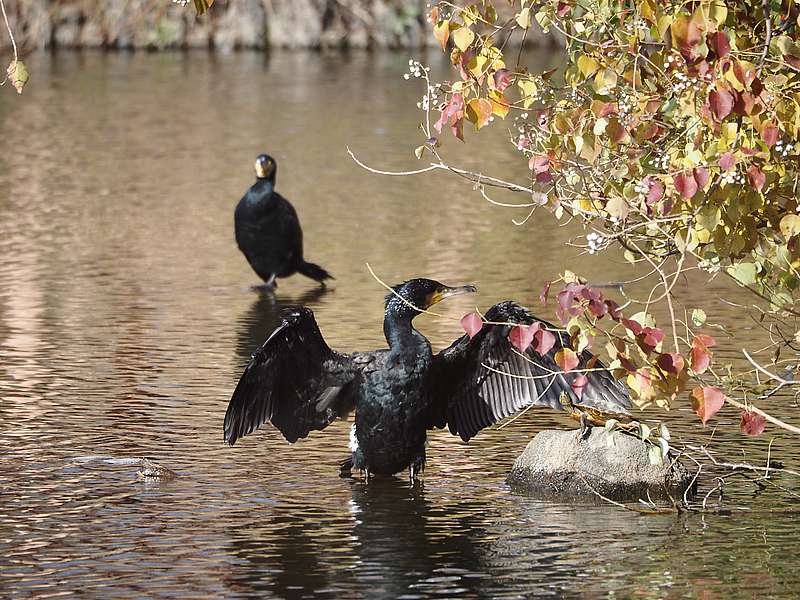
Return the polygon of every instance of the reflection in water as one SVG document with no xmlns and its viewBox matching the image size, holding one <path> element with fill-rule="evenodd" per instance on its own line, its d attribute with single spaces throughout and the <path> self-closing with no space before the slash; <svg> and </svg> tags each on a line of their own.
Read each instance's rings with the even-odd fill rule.
<svg viewBox="0 0 800 600">
<path fill-rule="evenodd" d="M 354 553 L 357 559 L 352 571 L 353 578 L 360 583 L 359 588 L 369 589 L 372 597 L 398 598 L 404 594 L 470 596 L 479 582 L 474 579 L 464 580 L 462 574 L 481 571 L 481 562 L 476 552 L 475 541 L 483 535 L 478 523 L 474 523 L 485 509 L 477 501 L 465 511 L 448 514 L 426 500 L 423 483 L 411 486 L 400 478 L 376 478 L 367 484 L 362 481 L 352 480 L 352 499 L 349 506 L 354 522 L 352 536 L 355 543 Z"/>
<path fill-rule="evenodd" d="M 237 338 L 236 353 L 244 362 L 248 361 L 253 353 L 267 338 L 280 322 L 283 312 L 290 308 L 298 306 L 307 306 L 313 309 L 318 300 L 333 290 L 329 287 L 317 286 L 296 297 L 288 297 L 281 294 L 280 290 L 268 291 L 261 289 L 254 289 L 255 297 L 251 305 L 238 321 L 237 326 Z"/>
<path fill-rule="evenodd" d="M 311 499 L 306 507 L 298 503 L 275 507 L 268 516 L 254 515 L 253 510 L 230 515 L 237 526 L 229 529 L 233 554 L 242 561 L 227 582 L 231 591 L 252 593 L 271 592 L 282 598 L 317 596 L 347 597 L 347 590 L 360 589 L 359 597 L 392 598 L 435 595 L 439 596 L 475 597 L 480 592 L 481 578 L 473 576 L 481 571 L 481 559 L 475 542 L 483 535 L 480 518 L 488 509 L 482 502 L 470 500 L 445 513 L 426 499 L 423 484 L 412 486 L 399 478 L 375 478 L 367 484 L 360 480 L 342 480 L 341 485 L 349 487 L 352 494 L 345 511 L 315 508 Z"/>
<path fill-rule="evenodd" d="M 800 523 L 771 512 L 788 504 L 772 486 L 752 499 L 748 490 L 730 486 L 728 502 L 747 502 L 752 511 L 732 516 L 640 517 L 609 506 L 586 507 L 538 502 L 510 493 L 503 480 L 514 459 L 537 430 L 567 423 L 552 411 L 532 411 L 505 429 L 484 431 L 467 445 L 444 431 L 432 432 L 423 487 L 409 487 L 403 476 L 365 484 L 337 477 L 351 427 L 342 421 L 291 446 L 269 425 L 229 448 L 222 441 L 222 417 L 244 363 L 275 327 L 285 307 L 310 305 L 330 347 L 347 352 L 386 346 L 381 329 L 384 291 L 363 267 L 367 260 L 387 283 L 424 275 L 452 284 L 475 283 L 481 294 L 442 305 L 444 319 L 420 316 L 419 327 L 439 350 L 461 334 L 459 316 L 509 297 L 547 315 L 536 299 L 544 281 L 567 269 L 611 282 L 627 271 L 620 256 L 582 256 L 564 244 L 576 226 L 554 227 L 551 215 L 538 213 L 522 228 L 509 222 L 526 215 L 488 205 L 460 180 L 446 177 L 382 178 L 362 171 L 346 155 L 348 144 L 363 160 L 390 171 L 414 169 L 420 83 L 402 80 L 409 56 L 383 53 L 334 55 L 271 52 L 267 54 L 59 54 L 28 57 L 35 76 L 22 101 L 0 93 L 0 457 L 0 597 L 79 596 L 106 598 L 175 597 L 566 597 L 798 597 Z M 283 184 L 303 223 L 305 250 L 337 275 L 335 294 L 297 277 L 282 282 L 274 297 L 248 291 L 254 277 L 233 240 L 233 207 L 251 181 L 251 157 L 268 149 L 281 164 Z M 770 437 L 747 439 L 735 432 L 739 414 L 725 408 L 716 416 L 717 429 L 699 430 L 691 410 L 681 406 L 667 416 L 674 439 L 727 444 L 753 463 L 763 464 L 769 452 L 797 470 L 800 454 L 794 439 L 770 429 Z M 444 150 L 462 166 L 523 182 L 530 175 L 500 127 L 481 130 L 481 152 L 443 136 Z M 71 458 L 93 455 L 121 458 L 145 455 L 179 474 L 176 480 L 149 487 L 135 480 L 134 468 L 76 463 Z M 690 308 L 711 295 L 738 298 L 719 278 L 706 286 L 676 285 Z M 739 329 L 741 344 L 757 345 L 756 331 L 743 331 L 737 309 L 722 305 L 709 319 Z M 800 409 L 787 401 L 780 413 L 789 421 L 800 421 Z M 433 53 L 433 76 L 449 68 L 446 57 Z"/>
</svg>

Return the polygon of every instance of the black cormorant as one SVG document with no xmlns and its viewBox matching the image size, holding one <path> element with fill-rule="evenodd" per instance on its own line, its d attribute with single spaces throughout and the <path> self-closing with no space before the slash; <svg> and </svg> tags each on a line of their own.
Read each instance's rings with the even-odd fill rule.
<svg viewBox="0 0 800 600">
<path fill-rule="evenodd" d="M 274 287 L 276 278 L 289 276 L 298 272 L 321 283 L 332 277 L 326 270 L 315 264 L 306 262 L 303 257 L 302 231 L 294 207 L 275 190 L 277 165 L 273 158 L 265 154 L 256 157 L 255 168 L 257 179 L 239 202 L 235 210 L 235 233 L 238 246 L 254 270 L 266 283 L 266 287 Z"/>
<path fill-rule="evenodd" d="M 447 427 L 466 442 L 484 428 L 530 405 L 545 405 L 558 410 L 584 407 L 606 413 L 626 413 L 631 406 L 627 391 L 599 361 L 585 374 L 587 381 L 579 397 L 571 385 L 578 372 L 564 373 L 555 362 L 555 352 L 570 345 L 569 335 L 536 318 L 512 300 L 493 305 L 484 316 L 487 323 L 474 337 L 463 336 L 434 356 L 429 341 L 411 325 L 414 318 L 423 310 L 450 296 L 476 291 L 475 286 L 450 287 L 429 279 L 413 279 L 395 287 L 385 300 L 384 332 L 389 349 L 343 354 L 330 349 L 323 338 L 310 308 L 292 309 L 250 360 L 232 396 L 224 419 L 224 439 L 231 445 L 266 422 L 271 422 L 291 444 L 355 410 L 355 421 L 351 436 L 352 455 L 341 467 L 346 471 L 354 467 L 369 474 L 394 474 L 409 467 L 411 479 L 424 468 L 427 429 Z M 531 347 L 521 354 L 508 339 L 513 323 L 528 325 L 538 322 L 553 331 L 556 342 L 542 357 Z M 593 356 L 587 351 L 580 353 L 578 369 L 585 369 Z"/>
</svg>

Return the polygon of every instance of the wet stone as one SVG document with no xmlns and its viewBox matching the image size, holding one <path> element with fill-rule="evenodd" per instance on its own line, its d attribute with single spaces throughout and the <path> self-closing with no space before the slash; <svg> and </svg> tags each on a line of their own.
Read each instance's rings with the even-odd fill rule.
<svg viewBox="0 0 800 600">
<path fill-rule="evenodd" d="M 545 498 L 563 499 L 578 498 L 590 500 L 598 494 L 617 501 L 635 501 L 639 499 L 664 499 L 680 497 L 691 484 L 694 474 L 678 461 L 667 459 L 664 465 L 651 465 L 648 456 L 648 445 L 637 437 L 618 431 L 609 434 L 605 429 L 594 427 L 586 440 L 580 440 L 577 430 L 545 430 L 538 433 L 515 462 L 506 480 L 513 489 Z"/>
</svg>

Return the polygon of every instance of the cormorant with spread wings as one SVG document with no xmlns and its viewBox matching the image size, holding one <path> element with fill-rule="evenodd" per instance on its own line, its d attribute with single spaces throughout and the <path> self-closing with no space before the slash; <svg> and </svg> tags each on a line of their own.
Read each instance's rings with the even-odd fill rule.
<svg viewBox="0 0 800 600">
<path fill-rule="evenodd" d="M 598 360 L 587 370 L 592 353 L 582 351 L 576 371 L 564 372 L 555 362 L 555 353 L 571 344 L 568 335 L 530 314 L 525 308 L 512 301 L 497 303 L 484 316 L 486 323 L 474 337 L 463 336 L 434 356 L 429 342 L 411 323 L 418 314 L 447 297 L 476 291 L 474 286 L 449 287 L 433 280 L 417 278 L 394 287 L 386 299 L 384 328 L 388 349 L 343 354 L 331 349 L 322 337 L 312 311 L 306 307 L 291 310 L 254 355 L 242 375 L 230 401 L 224 421 L 224 439 L 231 445 L 266 422 L 272 423 L 291 444 L 355 410 L 355 421 L 351 436 L 351 457 L 341 466 L 346 472 L 355 467 L 369 474 L 394 474 L 408 468 L 412 480 L 424 467 L 427 430 L 446 427 L 467 442 L 482 429 L 531 405 L 545 405 L 557 410 L 585 407 L 589 411 L 626 414 L 631 404 L 626 390 Z M 538 322 L 553 332 L 556 343 L 542 355 L 530 347 L 521 353 L 508 338 L 514 324 L 530 325 Z M 576 394 L 572 382 L 585 369 L 581 395 Z"/>
</svg>

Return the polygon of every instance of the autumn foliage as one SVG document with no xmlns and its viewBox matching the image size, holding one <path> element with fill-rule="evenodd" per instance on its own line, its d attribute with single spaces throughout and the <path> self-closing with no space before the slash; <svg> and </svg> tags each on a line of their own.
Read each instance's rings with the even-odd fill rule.
<svg viewBox="0 0 800 600">
<path fill-rule="evenodd" d="M 715 338 L 701 330 L 706 319 L 703 309 L 676 313 L 671 290 L 679 276 L 690 264 L 712 275 L 723 274 L 754 293 L 763 319 L 779 319 L 783 324 L 772 360 L 795 338 L 800 270 L 800 200 L 798 189 L 800 118 L 800 18 L 793 3 L 649 0 L 513 1 L 513 17 L 501 21 L 493 1 L 468 3 L 440 2 L 429 14 L 435 35 L 454 66 L 453 80 L 437 84 L 433 130 L 416 156 L 429 152 L 441 160 L 440 148 L 449 135 L 463 141 L 467 124 L 476 131 L 502 119 L 512 131 L 512 143 L 531 173 L 527 182 L 505 188 L 529 193 L 537 206 L 550 210 L 557 219 L 580 218 L 586 227 L 585 247 L 591 254 L 619 244 L 629 262 L 650 264 L 662 301 L 667 303 L 673 321 L 660 328 L 646 311 L 631 313 L 572 273 L 562 274 L 554 310 L 579 352 L 586 348 L 607 354 L 612 370 L 627 381 L 639 406 L 669 407 L 687 399 L 704 424 L 729 400 L 741 409 L 741 431 L 754 436 L 764 430 L 764 417 L 727 391 L 740 390 L 755 371 L 722 375 L 713 368 Z M 534 25 L 559 36 L 566 46 L 564 66 L 541 74 L 529 71 L 507 44 L 514 34 L 522 40 Z M 510 339 L 518 348 L 544 344 L 542 329 L 514 328 Z M 573 359 L 562 355 L 562 368 L 569 369 Z"/>
</svg>

